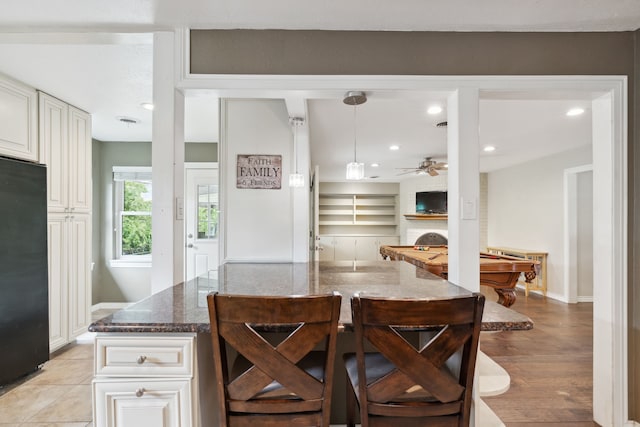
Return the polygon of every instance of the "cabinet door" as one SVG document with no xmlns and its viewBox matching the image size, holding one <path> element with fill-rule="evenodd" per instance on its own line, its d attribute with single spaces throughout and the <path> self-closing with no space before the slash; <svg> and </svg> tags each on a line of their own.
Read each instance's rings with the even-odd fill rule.
<svg viewBox="0 0 640 427">
<path fill-rule="evenodd" d="M 5 156 L 33 161 L 38 161 L 37 128 L 37 92 L 32 88 L 0 74 L 0 154 Z"/>
<path fill-rule="evenodd" d="M 353 237 L 335 236 L 335 260 L 347 260 L 351 261 L 356 259 L 356 239 Z"/>
<path fill-rule="evenodd" d="M 319 252 L 319 261 L 334 261 L 335 251 L 335 244 L 333 236 L 319 236 L 317 243 L 319 247 L 318 254 Z"/>
<path fill-rule="evenodd" d="M 356 260 L 363 260 L 372 261 L 378 259 L 377 255 L 378 247 L 378 236 L 357 236 L 356 239 Z"/>
<path fill-rule="evenodd" d="M 192 418 L 192 399 L 190 389 L 190 380 L 165 380 L 133 379 L 119 380 L 100 380 L 94 381 L 95 416 L 94 423 L 96 427 L 188 427 L 197 426 L 197 421 Z"/>
<path fill-rule="evenodd" d="M 68 108 L 67 104 L 40 91 L 39 96 L 39 115 L 40 161 L 47 165 L 47 186 L 48 210 L 54 212 L 64 212 L 68 207 L 68 195 L 69 191 L 68 176 Z"/>
<path fill-rule="evenodd" d="M 69 203 L 70 211 L 76 213 L 80 212 L 88 214 L 91 210 L 91 201 L 92 181 L 91 168 L 92 164 L 91 151 L 91 119 L 90 115 L 83 111 L 69 105 L 69 189 L 70 193 L 69 198 Z"/>
<path fill-rule="evenodd" d="M 68 252 L 68 264 L 69 272 L 68 276 L 69 298 L 69 324 L 70 336 L 74 337 L 86 332 L 88 326 L 91 322 L 91 274 L 90 270 L 91 258 L 91 216 L 86 214 L 71 214 L 68 220 L 69 233 Z"/>
<path fill-rule="evenodd" d="M 50 351 L 53 351 L 68 343 L 69 338 L 68 331 L 68 298 L 67 275 L 68 275 L 66 250 L 67 244 L 68 224 L 65 214 L 49 214 L 48 221 L 48 258 L 49 280 L 49 341 Z"/>
<path fill-rule="evenodd" d="M 381 260 L 383 259 L 379 252 L 380 246 L 385 245 L 387 245 L 396 246 L 400 244 L 400 240 L 399 236 L 379 236 L 378 238 L 377 236 L 376 254 L 376 258 L 377 260 Z"/>
</svg>

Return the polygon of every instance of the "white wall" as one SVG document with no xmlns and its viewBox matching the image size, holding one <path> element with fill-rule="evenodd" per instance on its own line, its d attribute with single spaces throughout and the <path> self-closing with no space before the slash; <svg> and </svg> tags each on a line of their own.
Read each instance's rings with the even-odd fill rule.
<svg viewBox="0 0 640 427">
<path fill-rule="evenodd" d="M 436 191 L 447 190 L 448 186 L 448 176 L 442 173 L 434 177 L 426 175 L 422 175 L 401 181 L 400 185 L 399 204 L 399 232 L 401 245 L 411 245 L 415 243 L 414 241 L 407 241 L 407 230 L 448 230 L 447 220 L 407 220 L 403 214 L 416 214 L 415 205 L 415 193 L 425 191 Z M 486 174 L 480 174 L 480 199 L 479 204 L 480 248 L 484 250 L 487 245 L 487 186 L 488 180 Z"/>
<path fill-rule="evenodd" d="M 416 192 L 429 191 L 436 191 L 447 190 L 447 175 L 442 173 L 437 176 L 419 175 L 414 178 L 403 179 L 400 183 L 400 189 L 398 206 L 399 214 L 399 232 L 401 245 L 413 245 L 415 241 L 407 242 L 407 229 L 434 230 L 447 230 L 447 220 L 407 220 L 403 214 L 416 214 L 416 200 L 415 196 Z"/>
<path fill-rule="evenodd" d="M 492 246 L 502 246 L 548 252 L 548 266 L 547 281 L 549 296 L 559 298 L 563 293 L 563 235 L 563 177 L 564 169 L 591 163 L 591 145 L 497 171 L 488 174 L 488 244 Z"/>
<path fill-rule="evenodd" d="M 593 301 L 593 195 L 593 175 L 592 170 L 578 174 L 577 179 L 578 200 L 577 213 L 577 257 L 578 301 Z"/>
<path fill-rule="evenodd" d="M 293 239 L 292 190 L 288 186 L 288 176 L 291 170 L 292 133 L 284 100 L 256 100 L 234 99 L 222 101 L 221 146 L 221 189 L 224 229 L 223 262 L 245 261 L 262 262 L 291 262 L 293 258 Z M 282 155 L 282 187 L 278 189 L 236 189 L 236 168 L 238 154 L 251 154 Z"/>
</svg>

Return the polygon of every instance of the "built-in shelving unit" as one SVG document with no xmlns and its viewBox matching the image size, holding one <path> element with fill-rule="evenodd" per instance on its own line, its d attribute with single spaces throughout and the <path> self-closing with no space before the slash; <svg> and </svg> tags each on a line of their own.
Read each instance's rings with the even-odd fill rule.
<svg viewBox="0 0 640 427">
<path fill-rule="evenodd" d="M 336 186 L 321 186 L 319 197 L 318 215 L 320 234 L 365 235 L 396 235 L 397 222 L 397 211 L 396 207 L 397 193 L 382 186 L 373 186 L 367 189 L 350 187 L 343 188 Z"/>
<path fill-rule="evenodd" d="M 344 260 L 372 260 L 381 259 L 379 249 L 381 245 L 399 245 L 397 204 L 399 185 L 391 183 L 359 183 L 320 183 L 317 208 L 319 232 L 317 238 L 319 260 L 327 261 Z"/>
</svg>

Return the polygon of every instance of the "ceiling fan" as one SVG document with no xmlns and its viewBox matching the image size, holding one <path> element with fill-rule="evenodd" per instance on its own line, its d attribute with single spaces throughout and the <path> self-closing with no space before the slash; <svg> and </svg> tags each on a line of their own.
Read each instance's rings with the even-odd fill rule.
<svg viewBox="0 0 640 427">
<path fill-rule="evenodd" d="M 428 174 L 431 176 L 435 176 L 439 175 L 438 171 L 447 169 L 448 165 L 446 162 L 438 162 L 432 159 L 432 157 L 425 157 L 424 161 L 421 161 L 418 167 L 412 168 L 396 168 L 406 171 L 397 175 L 403 175 L 411 173 L 422 174 Z"/>
</svg>

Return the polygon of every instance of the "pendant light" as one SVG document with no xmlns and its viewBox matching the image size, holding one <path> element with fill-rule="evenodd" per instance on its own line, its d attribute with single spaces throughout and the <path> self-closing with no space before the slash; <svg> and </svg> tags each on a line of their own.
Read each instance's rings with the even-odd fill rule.
<svg viewBox="0 0 640 427">
<path fill-rule="evenodd" d="M 297 138 L 298 127 L 304 124 L 304 119 L 299 117 L 290 117 L 290 123 L 294 130 L 293 154 L 294 160 L 294 167 L 295 173 L 289 174 L 289 187 L 304 187 L 304 175 L 298 173 L 297 148 L 298 143 Z"/>
<path fill-rule="evenodd" d="M 348 163 L 346 167 L 346 180 L 360 180 L 364 178 L 364 163 L 357 163 L 357 153 L 356 149 L 357 145 L 357 131 L 356 110 L 356 106 L 365 103 L 367 99 L 365 93 L 360 91 L 350 91 L 344 96 L 343 102 L 348 105 L 352 105 L 354 110 L 354 157 L 353 162 Z"/>
</svg>

